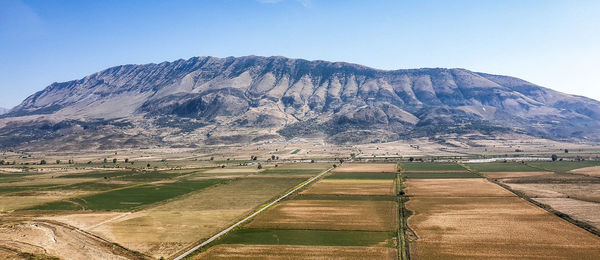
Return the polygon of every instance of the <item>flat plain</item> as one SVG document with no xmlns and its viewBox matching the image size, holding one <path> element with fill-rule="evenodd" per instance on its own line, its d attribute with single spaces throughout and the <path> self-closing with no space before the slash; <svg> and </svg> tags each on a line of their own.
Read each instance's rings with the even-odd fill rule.
<svg viewBox="0 0 600 260">
<path fill-rule="evenodd" d="M 397 259 L 397 255 L 395 250 L 391 248 L 379 247 L 359 247 L 343 246 L 339 247 L 329 246 L 309 246 L 287 245 L 218 245 L 209 249 L 205 252 L 197 256 L 195 259 L 338 259 L 343 260 L 357 259 L 361 260 L 380 259 Z"/>
<path fill-rule="evenodd" d="M 410 258 L 423 259 L 479 259 L 500 258 L 504 259 L 519 258 L 548 259 L 546 258 L 591 259 L 600 254 L 600 238 L 528 202 L 512 193 L 485 179 L 408 179 L 404 182 L 406 194 L 411 198 L 405 205 L 413 213 L 408 219 L 408 224 L 415 237 L 410 242 Z M 474 168 L 513 177 L 505 180 L 518 181 L 519 177 L 533 179 L 547 178 L 553 174 L 540 174 L 506 173 L 502 167 L 507 164 L 509 169 L 522 169 L 529 166 L 518 164 L 495 163 L 490 165 L 481 164 L 470 168 Z M 574 204 L 566 202 L 570 207 Z"/>
<path fill-rule="evenodd" d="M 418 197 L 498 197 L 511 197 L 515 195 L 510 192 L 503 189 L 485 179 L 479 178 L 474 178 L 464 179 L 407 179 L 404 183 L 406 187 L 405 191 L 408 195 Z"/>
<path fill-rule="evenodd" d="M 362 201 L 340 200 L 292 200 L 282 202 L 258 216 L 245 226 L 249 228 L 274 229 L 303 229 L 326 230 L 345 230 L 368 231 L 393 231 L 397 229 L 397 206 L 395 202 L 389 201 Z"/>
<path fill-rule="evenodd" d="M 362 195 L 367 196 L 371 195 L 376 196 L 394 195 L 395 189 L 394 180 L 380 180 L 358 179 L 325 179 L 316 183 L 309 188 L 299 193 L 307 195 L 311 194 L 330 195 Z"/>
</svg>

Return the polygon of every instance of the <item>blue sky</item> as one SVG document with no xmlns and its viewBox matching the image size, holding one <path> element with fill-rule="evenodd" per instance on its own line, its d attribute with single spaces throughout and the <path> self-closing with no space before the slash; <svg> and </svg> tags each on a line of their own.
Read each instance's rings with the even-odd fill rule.
<svg viewBox="0 0 600 260">
<path fill-rule="evenodd" d="M 459 67 L 477 71 L 515 76 L 537 84 L 565 92 L 600 99 L 600 1 L 505 0 L 439 1 L 265 0 L 164 1 L 140 0 L 64 1 L 44 0 L 37 1 L 1 0 L 0 8 L 0 107 L 12 107 L 28 96 L 52 83 L 77 79 L 111 66 L 168 61 L 196 56 L 282 55 L 287 57 L 352 62 L 383 69 L 434 67 Z"/>
</svg>

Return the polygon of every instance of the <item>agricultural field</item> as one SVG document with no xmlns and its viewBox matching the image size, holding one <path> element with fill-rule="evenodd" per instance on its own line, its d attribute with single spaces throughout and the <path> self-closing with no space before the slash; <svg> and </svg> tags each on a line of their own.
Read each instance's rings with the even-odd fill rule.
<svg viewBox="0 0 600 260">
<path fill-rule="evenodd" d="M 422 171 L 420 172 L 403 172 L 403 176 L 406 178 L 411 179 L 445 179 L 466 178 L 482 178 L 481 176 L 474 174 L 470 172 L 440 172 L 426 171 Z"/>
<path fill-rule="evenodd" d="M 110 191 L 87 196 L 72 198 L 66 200 L 49 203 L 29 208 L 31 210 L 93 210 L 98 211 L 121 210 L 129 210 L 169 199 L 225 182 L 228 180 L 220 179 L 211 179 L 213 180 L 189 181 L 170 181 L 153 183 L 112 190 Z"/>
<path fill-rule="evenodd" d="M 388 260 L 397 259 L 397 255 L 394 249 L 382 247 L 361 247 L 341 246 L 337 247 L 331 246 L 309 246 L 287 245 L 219 245 L 209 249 L 204 253 L 193 259 L 351 259 L 366 260 L 377 259 Z"/>
<path fill-rule="evenodd" d="M 301 192 L 302 195 L 311 195 L 309 194 L 318 195 L 360 195 L 367 196 L 372 195 L 376 196 L 395 195 L 395 189 L 394 180 L 383 180 L 377 179 L 373 180 L 369 179 L 325 179 L 313 185 L 306 190 Z"/>
<path fill-rule="evenodd" d="M 600 255 L 600 237 L 552 214 L 568 217 L 591 226 L 600 226 L 600 178 L 594 177 L 598 169 L 597 162 L 507 162 L 470 164 L 421 162 L 382 163 L 388 159 L 378 158 L 378 163 L 339 163 L 339 159 L 299 160 L 306 153 L 316 151 L 304 145 L 299 153 L 292 154 L 297 148 L 281 148 L 258 155 L 262 158 L 293 156 L 297 161 L 255 161 L 246 156 L 235 158 L 224 151 L 218 155 L 195 155 L 205 160 L 176 160 L 171 156 L 164 162 L 160 156 L 119 154 L 119 163 L 102 163 L 103 157 L 112 158 L 110 154 L 89 157 L 93 164 L 57 165 L 29 165 L 27 169 L 0 167 L 0 258 L 28 258 L 18 252 L 25 252 L 33 256 L 87 259 L 127 259 L 172 258 L 218 233 L 297 187 L 302 187 L 193 254 L 187 259 L 254 259 L 258 258 L 331 259 L 403 259 L 407 240 L 412 259 L 515 258 L 591 258 Z M 305 186 L 299 186 L 318 174 L 317 179 Z M 135 160 L 134 164 L 123 164 L 124 157 Z M 68 250 L 70 245 L 91 250 Z M 243 150 L 254 154 L 255 148 Z M 409 229 L 403 228 L 407 217 Z"/>
<path fill-rule="evenodd" d="M 600 166 L 590 166 L 592 167 L 587 167 L 575 169 L 570 171 L 571 173 L 580 174 L 597 177 L 600 177 Z"/>
<path fill-rule="evenodd" d="M 517 197 L 456 197 L 448 198 L 412 197 L 407 204 L 408 209 L 414 212 L 407 222 L 418 238 L 411 247 L 411 256 L 424 259 L 505 258 L 525 258 L 530 257 L 575 259 L 591 259 L 600 254 L 600 238 L 581 229 Z"/>
<path fill-rule="evenodd" d="M 423 171 L 432 172 L 453 172 L 460 171 L 458 172 L 466 171 L 466 169 L 456 163 L 442 163 L 420 162 L 412 162 L 408 163 L 402 163 L 400 166 L 403 171 L 408 172 L 414 172 L 412 171 L 419 172 Z"/>
<path fill-rule="evenodd" d="M 338 173 L 345 172 L 358 173 L 362 172 L 367 173 L 376 173 L 387 172 L 396 173 L 396 164 L 385 164 L 363 163 L 345 163 L 335 169 L 333 172 Z"/>
<path fill-rule="evenodd" d="M 469 179 L 453 178 L 441 179 L 436 176 L 429 179 L 408 178 L 402 183 L 406 186 L 404 190 L 411 199 L 404 204 L 413 214 L 407 219 L 410 230 L 414 236 L 410 241 L 410 257 L 421 259 L 507 258 L 547 257 L 588 259 L 600 255 L 600 238 L 518 197 L 514 194 L 485 179 Z M 525 172 L 533 172 L 533 170 L 523 170 L 527 165 L 504 163 L 469 165 L 469 168 L 492 173 L 486 176 L 501 177 L 493 173 L 502 173 L 502 176 L 510 176 L 509 180 L 516 180 Z M 528 174 L 526 178 L 540 178 L 550 174 Z M 511 170 L 519 171 L 519 173 L 509 174 Z"/>
<path fill-rule="evenodd" d="M 349 230 L 372 231 L 393 231 L 397 229 L 396 218 L 397 220 L 397 206 L 395 202 L 387 201 L 361 201 L 339 200 L 291 200 L 280 203 L 252 220 L 246 227 L 250 228 L 271 229 L 301 229 L 324 230 Z"/>
<path fill-rule="evenodd" d="M 403 184 L 407 187 L 403 190 L 410 196 L 419 197 L 512 197 L 514 194 L 504 189 L 500 188 L 495 184 L 481 178 L 471 178 L 469 179 L 459 178 L 457 179 L 407 179 Z"/>
<path fill-rule="evenodd" d="M 301 191 L 290 199 L 280 202 L 254 218 L 240 229 L 231 232 L 198 255 L 194 259 L 236 259 L 259 258 L 263 256 L 299 259 L 397 259 L 398 219 L 398 207 L 395 189 L 396 168 L 394 164 L 376 164 L 371 167 L 367 164 L 344 164 L 325 177 Z"/>
</svg>

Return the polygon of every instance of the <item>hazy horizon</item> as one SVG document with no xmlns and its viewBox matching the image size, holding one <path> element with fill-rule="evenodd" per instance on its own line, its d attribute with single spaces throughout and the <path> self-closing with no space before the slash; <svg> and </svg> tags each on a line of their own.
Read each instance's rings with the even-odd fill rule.
<svg viewBox="0 0 600 260">
<path fill-rule="evenodd" d="M 450 3 L 440 1 L 420 2 L 388 1 L 366 4 L 360 1 L 308 1 L 284 0 L 195 2 L 191 1 L 66 2 L 9 0 L 0 4 L 0 34 L 4 40 L 0 44 L 0 84 L 3 94 L 0 98 L 0 107 L 12 108 L 27 97 L 52 83 L 74 80 L 110 67 L 126 64 L 158 63 L 197 56 L 281 56 L 314 60 L 340 61 L 359 64 L 379 69 L 405 69 L 429 67 L 462 68 L 474 71 L 517 77 L 536 84 L 570 94 L 580 95 L 600 100 L 597 69 L 600 63 L 600 18 L 596 15 L 600 10 L 600 3 L 593 1 L 580 1 L 575 4 L 561 1 L 505 1 L 501 2 L 457 1 Z"/>
</svg>

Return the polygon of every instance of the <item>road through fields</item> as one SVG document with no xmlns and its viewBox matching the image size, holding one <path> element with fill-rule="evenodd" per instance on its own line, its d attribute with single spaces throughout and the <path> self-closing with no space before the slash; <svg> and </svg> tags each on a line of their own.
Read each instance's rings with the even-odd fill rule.
<svg viewBox="0 0 600 260">
<path fill-rule="evenodd" d="M 311 178 L 283 195 L 252 214 L 234 224 L 218 233 L 200 244 L 194 247 L 173 259 L 177 260 L 181 260 L 195 251 L 210 243 L 220 237 L 259 214 L 285 198 L 290 195 L 316 180 L 333 169 L 335 168 L 330 168 L 325 171 Z"/>
</svg>

